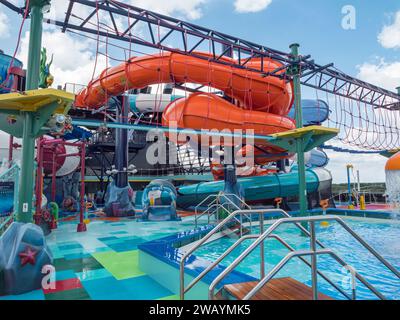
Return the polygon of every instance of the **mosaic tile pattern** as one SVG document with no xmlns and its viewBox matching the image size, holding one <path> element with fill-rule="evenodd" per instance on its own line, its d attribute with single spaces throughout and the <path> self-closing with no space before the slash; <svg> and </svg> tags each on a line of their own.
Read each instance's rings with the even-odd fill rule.
<svg viewBox="0 0 400 320">
<path fill-rule="evenodd" d="M 93 221 L 88 225 L 88 231 L 84 233 L 76 233 L 76 221 L 68 221 L 60 223 L 58 229 L 51 233 L 47 240 L 53 255 L 56 272 L 55 278 L 55 289 L 49 289 L 37 290 L 16 296 L 1 296 L 0 300 L 86 300 L 90 299 L 103 300 L 150 300 L 154 299 L 167 300 L 175 300 L 180 298 L 141 271 L 139 267 L 137 246 L 141 243 L 193 228 L 193 219 L 189 217 L 177 222 L 138 222 L 134 219 L 100 218 Z"/>
</svg>

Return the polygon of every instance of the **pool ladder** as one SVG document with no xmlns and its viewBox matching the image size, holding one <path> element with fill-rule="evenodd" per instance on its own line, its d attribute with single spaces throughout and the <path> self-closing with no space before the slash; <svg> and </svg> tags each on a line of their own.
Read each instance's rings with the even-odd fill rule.
<svg viewBox="0 0 400 320">
<path fill-rule="evenodd" d="M 220 215 L 221 211 L 229 215 L 234 211 L 237 211 L 243 209 L 251 210 L 251 207 L 239 197 L 235 194 L 228 194 L 221 192 L 217 194 L 209 195 L 203 200 L 195 207 L 195 226 L 197 229 L 199 221 L 202 217 L 207 216 L 207 221 L 209 225 L 211 222 L 212 215 L 218 223 L 220 220 Z M 240 231 L 240 236 L 244 235 L 243 234 L 243 226 L 244 222 L 248 221 L 251 228 L 251 224 L 252 216 L 245 214 L 235 215 L 232 219 L 236 221 L 239 225 Z M 239 207 L 236 203 L 232 201 L 232 198 L 237 199 L 237 200 L 241 207 Z M 207 204 L 207 209 L 203 211 L 200 209 Z"/>
<path fill-rule="evenodd" d="M 303 217 L 293 217 L 283 210 L 279 209 L 265 209 L 253 210 L 249 210 L 236 210 L 218 224 L 203 238 L 194 246 L 183 254 L 180 264 L 180 297 L 183 301 L 187 292 L 191 289 L 212 270 L 220 263 L 237 247 L 246 240 L 252 239 L 256 240 L 250 245 L 222 272 L 215 278 L 209 287 L 208 297 L 212 300 L 216 297 L 215 290 L 222 280 L 233 270 L 252 252 L 258 247 L 260 247 L 260 279 L 257 285 L 249 292 L 245 295 L 244 300 L 249 300 L 256 294 L 292 259 L 296 257 L 311 268 L 312 282 L 312 291 L 314 300 L 318 300 L 318 275 L 326 281 L 346 298 L 352 300 L 356 300 L 356 279 L 362 283 L 376 296 L 380 299 L 387 299 L 372 284 L 356 271 L 353 267 L 349 265 L 336 253 L 330 249 L 326 247 L 316 238 L 315 223 L 325 221 L 331 221 L 336 222 L 342 227 L 359 243 L 373 255 L 388 269 L 396 276 L 400 279 L 400 272 L 395 268 L 364 240 L 342 219 L 337 216 L 330 215 Z M 185 287 L 184 270 L 186 260 L 200 247 L 223 228 L 227 224 L 233 219 L 239 215 L 253 215 L 258 214 L 260 230 L 259 234 L 249 235 L 242 236 L 227 250 L 218 258 L 206 268 L 194 279 Z M 351 274 L 352 286 L 352 295 L 347 293 L 325 275 L 322 271 L 317 268 L 317 255 L 330 255 Z M 310 241 L 310 250 L 296 250 L 291 246 L 281 237 L 272 233 L 283 224 L 294 224 Z M 268 239 L 275 239 L 286 247 L 290 252 L 267 274 L 265 274 L 265 262 L 264 241 Z M 264 221 L 265 215 L 275 215 L 277 214 L 282 217 L 274 222 L 267 230 L 264 230 Z M 304 223 L 308 223 L 310 231 L 303 226 Z M 306 259 L 305 256 L 311 256 L 311 263 Z"/>
</svg>

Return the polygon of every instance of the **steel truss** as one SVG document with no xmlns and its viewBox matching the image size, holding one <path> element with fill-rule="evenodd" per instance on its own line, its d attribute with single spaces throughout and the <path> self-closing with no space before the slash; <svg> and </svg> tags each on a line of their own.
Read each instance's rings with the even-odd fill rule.
<svg viewBox="0 0 400 320">
<path fill-rule="evenodd" d="M 384 108 L 390 110 L 400 110 L 400 95 L 396 93 L 357 79 L 342 72 L 333 67 L 333 63 L 321 66 L 313 61 L 310 56 L 302 56 L 296 60 L 290 53 L 280 51 L 207 28 L 120 2 L 112 0 L 100 0 L 96 1 L 82 0 L 69 0 L 69 4 L 63 20 L 44 19 L 46 23 L 53 24 L 61 27 L 62 32 L 68 31 L 89 34 L 171 52 L 176 52 L 251 71 L 258 72 L 264 76 L 275 76 L 291 80 L 294 74 L 300 74 L 302 85 L 364 103 L 377 108 Z M 282 67 L 269 72 L 265 68 L 266 60 L 271 58 L 282 63 Z M 210 58 L 199 55 L 196 51 L 204 43 L 209 46 L 212 57 Z M 24 8 L 19 8 L 5 0 L 0 0 L 2 4 L 20 14 L 24 13 Z M 180 38 L 181 43 L 172 48 L 168 44 L 173 34 Z M 247 64 L 254 58 L 259 58 L 261 61 L 260 68 L 251 67 Z M 148 32 L 140 37 L 135 36 L 135 29 L 139 27 Z M 237 59 L 233 61 L 223 59 L 227 53 L 233 53 Z M 101 16 L 101 21 L 97 24 L 92 21 L 96 19 Z M 121 28 L 121 22 L 126 24 Z M 90 14 L 83 14 L 86 10 Z M 160 29 L 163 31 L 161 36 Z"/>
</svg>

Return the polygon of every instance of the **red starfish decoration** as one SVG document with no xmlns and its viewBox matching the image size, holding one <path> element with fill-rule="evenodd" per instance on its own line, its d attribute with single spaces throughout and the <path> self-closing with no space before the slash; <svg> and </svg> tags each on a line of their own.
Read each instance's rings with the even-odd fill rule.
<svg viewBox="0 0 400 320">
<path fill-rule="evenodd" d="M 24 252 L 20 252 L 19 255 L 19 256 L 21 260 L 21 265 L 22 267 L 29 263 L 29 264 L 34 265 L 35 265 L 36 261 L 36 257 L 37 251 L 32 249 L 31 247 L 27 246 Z"/>
</svg>

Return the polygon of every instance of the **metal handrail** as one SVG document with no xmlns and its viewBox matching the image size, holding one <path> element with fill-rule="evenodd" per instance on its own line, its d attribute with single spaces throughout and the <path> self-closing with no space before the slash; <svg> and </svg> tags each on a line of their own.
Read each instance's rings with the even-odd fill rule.
<svg viewBox="0 0 400 320">
<path fill-rule="evenodd" d="M 250 211 L 251 209 L 251 207 L 242 200 L 235 194 L 230 194 L 220 193 L 220 195 L 217 199 L 218 203 L 221 196 L 222 197 L 226 200 L 232 205 L 234 206 L 236 210 L 241 210 L 241 208 L 236 205 L 229 197 L 232 196 L 236 197 L 239 201 L 245 205 Z M 234 218 L 240 225 L 240 233 L 242 237 L 243 230 L 243 226 L 242 217 L 243 215 L 248 219 L 250 224 L 250 229 L 252 226 L 252 218 L 246 214 L 245 213 L 242 215 L 240 215 L 240 220 L 238 220 L 235 216 Z"/>
<path fill-rule="evenodd" d="M 195 226 L 197 229 L 197 223 L 200 218 L 206 214 L 210 212 L 211 209 L 219 206 L 219 204 L 215 203 L 211 205 L 208 208 L 200 214 L 198 216 L 195 212 Z M 211 214 L 212 214 L 215 212 L 213 211 Z"/>
<path fill-rule="evenodd" d="M 330 249 L 322 249 L 320 250 L 308 250 L 302 251 L 304 250 L 294 251 L 289 253 L 271 270 L 269 274 L 262 279 L 254 288 L 247 293 L 243 300 L 249 300 L 285 266 L 292 258 L 297 257 L 302 257 L 306 255 L 314 256 L 318 255 L 327 254 L 331 256 L 340 263 L 344 267 L 348 265 L 334 252 Z M 379 299 L 386 300 L 385 296 L 380 293 L 377 289 L 364 278 L 355 271 L 354 275 L 357 277 L 357 275 L 362 279 L 361 282 L 376 295 Z M 315 301 L 319 297 L 314 297 Z"/>
<path fill-rule="evenodd" d="M 213 194 L 208 196 L 200 202 L 195 208 L 195 214 L 197 214 L 197 209 L 202 205 L 209 199 L 215 197 L 215 198 L 219 195 L 215 195 Z M 212 201 L 210 204 L 214 202 L 215 201 L 216 201 L 216 199 Z"/>
<path fill-rule="evenodd" d="M 213 194 L 208 196 L 199 203 L 195 208 L 195 227 L 197 228 L 198 224 L 198 220 L 206 213 L 210 210 L 210 206 L 213 207 L 215 203 L 219 204 L 219 199 L 222 197 L 235 207 L 236 210 L 240 210 L 240 206 L 239 208 L 229 197 L 232 196 L 239 200 L 244 206 L 250 210 L 251 210 L 251 207 L 239 197 L 235 194 L 228 194 L 220 192 L 217 194 Z M 215 198 L 208 206 L 208 208 L 199 215 L 198 212 L 198 208 L 200 207 L 210 199 L 211 198 Z M 248 220 L 249 218 L 251 224 L 251 218 L 247 216 Z M 237 222 L 241 223 L 240 221 Z"/>
<path fill-rule="evenodd" d="M 180 299 L 183 300 L 185 292 L 184 281 L 184 265 L 187 258 L 195 251 L 206 242 L 223 227 L 238 215 L 251 214 L 258 214 L 260 222 L 260 233 L 263 233 L 264 215 L 267 214 L 275 214 L 277 213 L 286 218 L 291 218 L 291 216 L 285 211 L 281 209 L 254 209 L 250 210 L 237 210 L 233 212 L 227 217 L 218 224 L 204 237 L 194 246 L 186 252 L 183 255 L 180 262 Z M 308 230 L 298 223 L 294 224 L 306 235 L 310 236 Z M 318 241 L 316 242 L 322 247 L 324 246 Z M 263 257 L 264 250 L 262 249 L 261 257 Z M 263 274 L 263 266 L 261 269 L 261 274 Z"/>
<path fill-rule="evenodd" d="M 233 251 L 243 242 L 247 240 L 253 239 L 257 239 L 260 235 L 248 235 L 244 236 L 237 241 L 230 247 L 216 260 L 205 269 L 194 279 L 192 281 L 185 289 L 185 293 L 191 289 L 203 278 L 220 263 Z M 320 276 L 349 300 L 352 298 L 339 287 L 334 283 L 321 271 L 317 269 L 317 272 Z M 277 240 L 289 250 L 294 253 L 295 249 L 291 246 L 279 236 L 272 233 L 269 237 Z M 310 263 L 305 259 L 301 256 L 298 256 L 300 260 L 310 267 L 311 267 L 311 263 Z"/>
<path fill-rule="evenodd" d="M 251 253 L 257 246 L 263 243 L 265 239 L 271 235 L 281 224 L 288 223 L 292 223 L 297 224 L 303 222 L 308 222 L 313 223 L 319 221 L 326 221 L 333 220 L 337 222 L 361 244 L 365 248 L 372 254 L 395 275 L 400 279 L 400 272 L 396 269 L 374 249 L 370 246 L 339 217 L 335 216 L 323 215 L 325 216 L 306 217 L 284 218 L 278 220 L 274 223 L 254 242 L 240 255 L 220 274 L 217 276 L 211 284 L 209 290 L 209 296 L 212 300 L 214 297 L 214 291 L 217 284 Z M 357 273 L 356 278 L 364 283 L 369 283 Z M 313 280 L 313 293 L 315 298 L 316 284 Z M 316 243 L 315 234 L 310 234 L 311 239 Z M 312 250 L 314 256 L 316 255 L 317 249 Z M 376 294 L 371 285 L 368 288 Z M 313 265 L 314 272 L 317 266 Z M 263 276 L 263 280 L 267 278 Z"/>
</svg>

